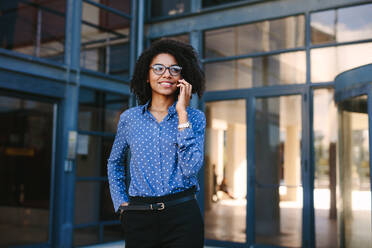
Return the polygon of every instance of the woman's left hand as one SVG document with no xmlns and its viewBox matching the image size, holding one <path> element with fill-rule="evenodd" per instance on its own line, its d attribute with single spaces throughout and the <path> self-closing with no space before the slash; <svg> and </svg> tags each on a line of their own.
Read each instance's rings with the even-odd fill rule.
<svg viewBox="0 0 372 248">
<path fill-rule="evenodd" d="M 176 86 L 180 88 L 180 92 L 178 97 L 178 101 L 176 105 L 176 110 L 178 113 L 178 114 L 187 112 L 186 111 L 186 109 L 190 102 L 190 100 L 192 93 L 192 85 L 183 79 L 179 80 L 178 81 L 178 85 Z"/>
</svg>

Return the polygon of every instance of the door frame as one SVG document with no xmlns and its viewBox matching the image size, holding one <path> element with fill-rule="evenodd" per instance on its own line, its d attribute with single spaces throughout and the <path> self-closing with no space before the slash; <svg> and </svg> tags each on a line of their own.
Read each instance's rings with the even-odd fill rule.
<svg viewBox="0 0 372 248">
<path fill-rule="evenodd" d="M 50 181 L 49 204 L 49 214 L 48 235 L 48 239 L 46 243 L 28 244 L 16 245 L 10 247 L 24 247 L 28 248 L 37 247 L 51 247 L 52 243 L 54 223 L 55 222 L 54 218 L 55 193 L 54 195 L 55 190 L 56 156 L 57 148 L 56 150 L 57 142 L 57 132 L 59 103 L 58 99 L 51 98 L 43 96 L 30 95 L 18 92 L 3 90 L 0 89 L 0 96 L 16 98 L 32 101 L 34 101 L 51 104 L 53 109 L 53 114 L 52 139 L 50 173 Z"/>
<path fill-rule="evenodd" d="M 203 97 L 202 101 L 200 105 L 203 112 L 205 112 L 206 108 L 206 103 L 211 102 L 228 101 L 239 100 L 243 100 L 247 105 L 247 97 L 240 92 L 234 91 L 230 91 L 227 95 L 225 90 L 224 92 L 214 92 L 210 94 L 210 92 L 206 93 Z M 230 241 L 216 240 L 206 239 L 205 242 L 206 245 L 215 247 L 233 247 L 242 248 L 247 247 L 247 242 L 241 243 Z M 204 204 L 205 180 L 205 170 L 201 170 L 199 174 L 200 189 L 200 193 L 197 197 L 201 212 L 204 219 L 205 208 Z M 246 111 L 246 124 L 248 119 L 247 112 L 247 108 Z M 248 224 L 246 221 L 246 226 L 248 229 Z M 246 214 L 247 216 L 247 211 Z"/>
<path fill-rule="evenodd" d="M 256 244 L 255 235 L 255 168 L 256 164 L 255 159 L 255 120 L 256 114 L 255 109 L 257 98 L 268 98 L 286 96 L 297 95 L 301 96 L 301 122 L 302 126 L 301 133 L 301 145 L 300 150 L 301 162 L 301 174 L 303 193 L 302 226 L 302 247 L 312 247 L 310 243 L 314 242 L 315 236 L 310 235 L 315 231 L 312 226 L 314 214 L 313 201 L 313 173 L 309 166 L 311 141 L 309 105 L 310 93 L 309 88 L 304 85 L 298 85 L 288 87 L 280 86 L 276 89 L 268 89 L 262 88 L 252 91 L 247 104 L 248 116 L 248 126 L 251 126 L 247 131 L 247 143 L 248 179 L 249 181 L 247 185 L 248 198 L 247 211 L 247 223 L 249 223 L 250 229 L 247 229 L 248 245 L 254 247 L 270 247 L 267 245 Z"/>
<path fill-rule="evenodd" d="M 257 88 L 233 90 L 208 92 L 204 95 L 201 105 L 203 110 L 205 110 L 205 103 L 209 102 L 220 101 L 237 100 L 241 99 L 246 101 L 246 123 L 247 127 L 246 134 L 247 145 L 246 149 L 247 159 L 247 186 L 246 226 L 246 240 L 245 244 L 225 241 L 207 240 L 206 244 L 227 247 L 233 246 L 236 247 L 274 247 L 272 246 L 256 244 L 255 241 L 255 143 L 255 106 L 257 98 L 264 98 L 297 95 L 301 95 L 301 121 L 302 125 L 301 152 L 301 172 L 303 192 L 302 231 L 302 247 L 315 247 L 314 200 L 313 190 L 314 188 L 314 174 L 313 157 L 310 155 L 313 154 L 312 119 L 312 89 L 308 85 L 305 84 L 301 85 L 280 85 L 261 88 Z M 201 190 L 203 193 L 204 187 L 204 171 L 201 182 Z M 201 209 L 204 214 L 204 198 L 200 203 Z"/>
</svg>

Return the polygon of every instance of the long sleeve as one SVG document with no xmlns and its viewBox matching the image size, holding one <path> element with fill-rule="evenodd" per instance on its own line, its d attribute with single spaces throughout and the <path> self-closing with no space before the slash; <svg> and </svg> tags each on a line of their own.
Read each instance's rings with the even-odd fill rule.
<svg viewBox="0 0 372 248">
<path fill-rule="evenodd" d="M 115 211 L 117 211 L 123 202 L 129 202 L 131 197 L 149 197 L 160 196 L 177 193 L 188 189 L 194 186 L 198 190 L 200 189 L 197 178 L 197 174 L 203 164 L 204 152 L 204 137 L 206 121 L 204 113 L 200 110 L 189 107 L 187 109 L 188 115 L 188 119 L 192 125 L 192 129 L 188 128 L 180 131 L 177 128 L 179 120 L 175 107 L 177 102 L 168 108 L 168 114 L 160 123 L 155 119 L 148 109 L 149 102 L 144 105 L 137 106 L 126 110 L 120 117 L 116 136 L 112 148 L 107 167 L 108 171 L 109 187 Z M 126 174 L 126 165 L 124 160 L 127 149 L 130 149 L 130 173 Z M 129 186 L 124 183 L 129 181 Z M 128 176 L 130 180 L 126 180 Z"/>
<path fill-rule="evenodd" d="M 177 137 L 178 151 L 178 163 L 184 176 L 187 177 L 195 176 L 203 165 L 204 155 L 204 144 L 205 130 L 206 122 L 204 113 L 198 110 L 198 114 L 194 115 L 190 122 L 193 124 L 192 128 L 188 128 L 178 131 Z"/>
<path fill-rule="evenodd" d="M 118 211 L 119 206 L 124 202 L 128 202 L 128 196 L 126 192 L 124 167 L 124 163 L 123 158 L 128 145 L 126 138 L 124 114 L 121 114 L 118 126 L 117 131 L 108 162 L 107 168 L 109 185 L 110 189 L 111 196 L 114 206 L 115 211 Z"/>
</svg>

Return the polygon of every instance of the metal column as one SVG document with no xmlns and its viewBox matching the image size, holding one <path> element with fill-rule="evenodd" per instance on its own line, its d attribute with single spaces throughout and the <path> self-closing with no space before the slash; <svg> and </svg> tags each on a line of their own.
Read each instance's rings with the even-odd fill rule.
<svg viewBox="0 0 372 248">
<path fill-rule="evenodd" d="M 65 81 L 65 92 L 63 100 L 60 103 L 57 139 L 56 176 L 56 204 L 54 232 L 55 236 L 53 240 L 53 247 L 73 247 L 74 202 L 75 174 L 75 159 L 72 157 L 68 157 L 69 147 L 69 132 L 76 132 L 77 128 L 78 105 L 79 89 L 80 51 L 82 5 L 82 0 L 67 0 L 66 27 L 65 56 L 65 62 L 67 66 L 67 71 Z"/>
</svg>

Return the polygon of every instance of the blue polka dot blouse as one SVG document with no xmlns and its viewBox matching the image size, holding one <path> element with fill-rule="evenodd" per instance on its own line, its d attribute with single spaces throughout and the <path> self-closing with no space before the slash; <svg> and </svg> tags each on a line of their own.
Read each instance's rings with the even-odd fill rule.
<svg viewBox="0 0 372 248">
<path fill-rule="evenodd" d="M 186 128 L 182 130 L 178 131 L 178 116 L 175 108 L 176 102 L 168 108 L 168 114 L 159 124 L 148 109 L 149 103 L 131 108 L 121 114 L 116 136 L 113 144 L 107 167 L 110 191 L 115 210 L 116 211 L 123 202 L 129 202 L 127 191 L 130 196 L 161 196 L 179 192 L 194 186 L 199 190 L 197 178 L 197 174 L 203 164 L 204 152 L 204 139 L 206 122 L 204 113 L 200 110 L 189 107 L 187 109 L 188 119 L 193 128 Z M 129 167 L 131 176 L 128 192 L 124 182 L 125 177 L 123 160 L 125 152 L 129 147 L 131 154 Z"/>
</svg>

